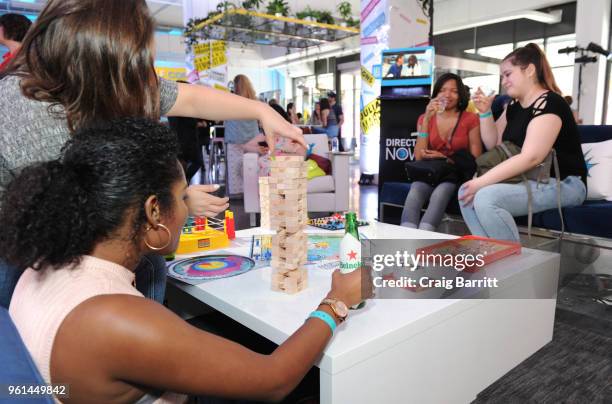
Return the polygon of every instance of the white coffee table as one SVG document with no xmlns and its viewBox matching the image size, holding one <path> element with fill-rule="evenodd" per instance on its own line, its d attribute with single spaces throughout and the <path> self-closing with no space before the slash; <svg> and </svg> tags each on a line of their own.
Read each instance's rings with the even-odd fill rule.
<svg viewBox="0 0 612 404">
<path fill-rule="evenodd" d="M 469 403 L 481 391 L 546 344 L 552 339 L 555 305 L 554 299 L 421 300 L 369 300 L 365 308 L 351 314 L 347 322 L 341 325 L 317 364 L 320 370 L 321 403 L 355 404 L 418 403 Z M 196 298 L 277 344 L 281 344 L 300 326 L 329 290 L 331 272 L 321 270 L 309 271 L 309 288 L 293 296 L 271 291 L 271 268 L 262 268 L 242 275 L 193 286 L 176 281 L 175 285 Z M 497 293 L 509 296 L 517 290 L 556 296 L 560 260 L 558 254 L 526 249 L 521 254 L 490 265 L 486 269 L 491 274 L 512 273 L 511 277 Z M 445 239 L 453 236 L 404 228 L 376 222 L 359 229 L 367 238 L 388 238 Z M 239 238 L 262 232 L 258 228 L 236 232 Z M 248 246 L 231 250 L 236 253 L 248 255 Z"/>
</svg>

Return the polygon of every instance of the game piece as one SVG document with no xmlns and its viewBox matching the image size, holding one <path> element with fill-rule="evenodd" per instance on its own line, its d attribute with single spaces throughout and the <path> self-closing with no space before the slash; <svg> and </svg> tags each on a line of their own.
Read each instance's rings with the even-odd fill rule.
<svg viewBox="0 0 612 404">
<path fill-rule="evenodd" d="M 225 214 L 225 218 L 223 219 L 200 217 L 188 217 L 182 231 L 177 249 L 175 254 L 187 254 L 216 249 L 224 248 L 229 245 L 230 233 L 235 239 L 235 233 L 233 216 L 233 212 L 228 210 Z"/>
<path fill-rule="evenodd" d="M 267 225 L 277 233 L 272 236 L 271 250 L 272 254 L 271 266 L 273 270 L 272 279 L 272 289 L 289 293 L 296 293 L 307 287 L 307 272 L 304 267 L 307 257 L 307 236 L 302 232 L 307 220 L 307 176 L 307 165 L 302 156 L 277 156 L 270 163 L 270 176 L 260 178 L 260 201 L 262 221 L 262 226 Z"/>
<path fill-rule="evenodd" d="M 260 224 L 261 228 L 266 229 L 271 229 L 270 212 L 270 207 L 272 202 L 270 192 L 269 183 L 270 177 L 259 177 L 259 186 L 260 208 Z"/>
<path fill-rule="evenodd" d="M 196 284 L 204 281 L 229 277 L 241 274 L 250 270 L 255 266 L 255 262 L 251 258 L 235 255 L 216 254 L 205 256 L 188 258 L 174 262 L 168 266 L 168 271 L 170 276 L 191 284 Z"/>
<path fill-rule="evenodd" d="M 230 240 L 236 239 L 235 238 L 235 226 L 233 212 L 226 210 L 225 213 L 225 217 L 224 228 L 227 235 Z"/>
<path fill-rule="evenodd" d="M 314 227 L 321 228 L 327 230 L 345 230 L 345 220 L 341 213 L 334 213 L 332 216 L 312 219 L 308 219 L 307 224 Z M 367 221 L 362 220 L 358 220 L 357 223 L 358 227 L 365 226 L 369 224 Z"/>
</svg>

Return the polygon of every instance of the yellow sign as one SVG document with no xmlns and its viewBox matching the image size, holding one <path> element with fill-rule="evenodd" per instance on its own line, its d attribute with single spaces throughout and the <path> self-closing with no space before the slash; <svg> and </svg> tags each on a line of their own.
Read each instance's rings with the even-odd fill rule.
<svg viewBox="0 0 612 404">
<path fill-rule="evenodd" d="M 214 86 L 215 89 L 221 90 L 227 92 L 229 92 L 229 89 L 226 87 L 215 83 Z"/>
<path fill-rule="evenodd" d="M 360 123 L 361 129 L 364 134 L 368 134 L 372 127 L 380 125 L 380 99 L 375 99 L 366 105 L 360 114 Z"/>
<path fill-rule="evenodd" d="M 226 64 L 227 64 L 226 47 L 225 41 L 213 41 L 209 43 L 197 44 L 194 48 L 196 56 L 194 60 L 194 64 L 197 70 L 201 72 Z"/>
<path fill-rule="evenodd" d="M 361 77 L 363 81 L 367 83 L 371 88 L 375 82 L 375 78 L 366 67 L 362 66 L 361 67 Z"/>
<path fill-rule="evenodd" d="M 173 81 L 182 80 L 186 81 L 187 77 L 187 72 L 185 68 L 165 67 L 154 67 L 158 77 Z"/>
</svg>

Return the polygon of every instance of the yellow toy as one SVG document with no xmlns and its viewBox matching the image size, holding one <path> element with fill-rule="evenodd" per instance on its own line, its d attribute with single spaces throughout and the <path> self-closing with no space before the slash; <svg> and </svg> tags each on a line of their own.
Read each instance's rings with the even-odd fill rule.
<svg viewBox="0 0 612 404">
<path fill-rule="evenodd" d="M 199 252 L 224 248 L 229 246 L 229 239 L 234 237 L 234 227 L 233 212 L 229 211 L 225 211 L 225 218 L 221 219 L 201 217 L 189 217 L 183 228 L 176 254 L 190 254 Z"/>
</svg>

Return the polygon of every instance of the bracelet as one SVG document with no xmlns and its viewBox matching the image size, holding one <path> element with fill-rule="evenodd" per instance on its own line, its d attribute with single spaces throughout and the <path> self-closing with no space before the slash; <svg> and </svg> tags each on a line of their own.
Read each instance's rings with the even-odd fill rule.
<svg viewBox="0 0 612 404">
<path fill-rule="evenodd" d="M 490 111 L 483 113 L 479 113 L 479 115 L 480 119 L 484 119 L 489 117 L 492 116 L 492 111 Z"/>
<path fill-rule="evenodd" d="M 314 311 L 310 314 L 308 318 L 317 318 L 325 322 L 330 327 L 332 334 L 332 336 L 337 326 L 335 321 L 330 314 L 327 313 L 321 310 L 316 310 L 318 311 Z"/>
<path fill-rule="evenodd" d="M 426 132 L 418 132 L 418 137 L 425 138 L 423 137 L 428 137 L 428 133 Z"/>
</svg>

